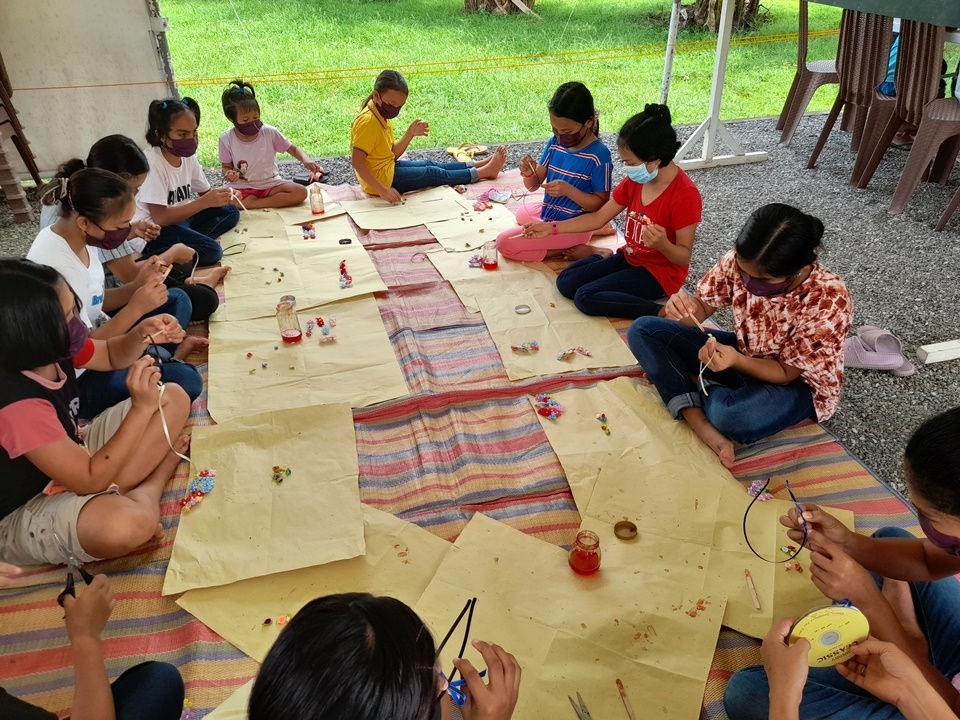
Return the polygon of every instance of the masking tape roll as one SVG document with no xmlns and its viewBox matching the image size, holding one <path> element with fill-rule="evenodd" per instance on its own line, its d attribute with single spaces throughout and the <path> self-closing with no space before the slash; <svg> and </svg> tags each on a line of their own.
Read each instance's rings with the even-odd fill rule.
<svg viewBox="0 0 960 720">
<path fill-rule="evenodd" d="M 864 641 L 869 636 L 869 622 L 860 610 L 851 606 L 836 605 L 813 609 L 799 618 L 794 625 L 789 635 L 789 643 L 792 644 L 804 637 L 812 645 L 807 659 L 810 667 L 830 667 L 846 661 L 852 657 L 850 650 L 852 646 Z"/>
</svg>

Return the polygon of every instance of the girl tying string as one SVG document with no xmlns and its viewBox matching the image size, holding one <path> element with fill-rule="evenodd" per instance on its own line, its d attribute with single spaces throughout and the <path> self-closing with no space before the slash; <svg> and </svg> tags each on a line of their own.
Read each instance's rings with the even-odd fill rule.
<svg viewBox="0 0 960 720">
<path fill-rule="evenodd" d="M 611 160 L 610 152 L 598 138 L 598 117 L 590 91 L 581 82 L 567 82 L 558 88 L 548 104 L 549 116 L 554 135 L 544 149 L 537 163 L 528 154 L 520 160 L 520 171 L 527 192 L 544 187 L 544 202 L 522 207 L 516 214 L 518 226 L 504 231 L 497 238 L 498 249 L 507 258 L 522 261 L 541 261 L 552 251 L 562 251 L 586 244 L 592 236 L 591 232 L 552 234 L 540 239 L 525 237 L 521 226 L 540 220 L 547 222 L 561 221 L 599 210 L 609 200 L 610 190 Z"/>
<path fill-rule="evenodd" d="M 409 90 L 406 81 L 398 71 L 384 70 L 378 75 L 372 92 L 365 101 L 351 128 L 352 165 L 361 187 L 370 195 L 377 195 L 392 203 L 400 202 L 402 193 L 434 186 L 474 183 L 482 179 L 492 179 L 498 176 L 506 161 L 506 149 L 501 145 L 490 158 L 476 163 L 464 162 L 437 163 L 430 161 L 400 160 L 413 138 L 429 134 L 429 124 L 420 119 L 414 120 L 398 142 L 395 137 L 392 121 L 399 115 L 408 98 Z"/>
</svg>

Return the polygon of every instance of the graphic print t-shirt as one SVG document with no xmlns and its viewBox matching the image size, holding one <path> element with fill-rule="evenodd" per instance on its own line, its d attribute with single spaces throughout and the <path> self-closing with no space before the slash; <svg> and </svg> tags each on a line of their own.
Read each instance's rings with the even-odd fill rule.
<svg viewBox="0 0 960 720">
<path fill-rule="evenodd" d="M 176 206 L 190 201 L 194 193 L 206 192 L 210 186 L 203 173 L 202 168 L 196 156 L 181 159 L 180 167 L 174 167 L 164 157 L 160 147 L 151 147 L 145 151 L 150 168 L 147 178 L 136 195 L 137 210 L 134 220 L 140 220 L 150 217 L 149 204 L 157 205 Z"/>
</svg>

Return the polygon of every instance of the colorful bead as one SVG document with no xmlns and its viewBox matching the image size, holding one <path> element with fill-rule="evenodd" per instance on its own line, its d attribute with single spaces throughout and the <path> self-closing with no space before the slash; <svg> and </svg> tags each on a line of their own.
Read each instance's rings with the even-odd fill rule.
<svg viewBox="0 0 960 720">
<path fill-rule="evenodd" d="M 519 345 L 511 345 L 511 350 L 518 352 L 530 353 L 539 351 L 539 345 L 537 341 L 529 341 L 523 343 Z"/>
<path fill-rule="evenodd" d="M 202 471 L 192 480 L 187 489 L 187 495 L 178 502 L 183 513 L 188 512 L 203 500 L 203 498 L 213 490 L 215 483 L 216 470 L 212 469 L 208 469 Z"/>
<path fill-rule="evenodd" d="M 277 484 L 282 484 L 284 480 L 292 474 L 292 470 L 289 467 L 273 466 L 272 480 Z"/>
<path fill-rule="evenodd" d="M 565 408 L 561 404 L 545 393 L 540 393 L 535 396 L 534 406 L 538 414 L 553 420 L 557 419 L 565 412 Z"/>
</svg>

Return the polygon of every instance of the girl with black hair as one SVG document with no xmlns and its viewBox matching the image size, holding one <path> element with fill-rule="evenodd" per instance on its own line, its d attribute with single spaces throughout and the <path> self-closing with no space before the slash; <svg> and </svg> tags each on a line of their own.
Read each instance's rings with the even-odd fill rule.
<svg viewBox="0 0 960 720">
<path fill-rule="evenodd" d="M 320 181 L 324 170 L 302 150 L 293 144 L 275 127 L 260 121 L 260 107 L 253 86 L 239 79 L 231 82 L 222 94 L 222 105 L 225 116 L 233 124 L 232 128 L 221 133 L 219 140 L 219 156 L 223 173 L 229 187 L 236 188 L 247 208 L 276 208 L 297 205 L 307 199 L 306 187 L 281 178 L 276 159 L 277 153 L 287 153 L 299 160 L 310 173 L 312 181 Z"/>
<path fill-rule="evenodd" d="M 59 202 L 70 176 L 81 168 L 97 168 L 113 172 L 123 178 L 135 195 L 146 179 L 149 169 L 147 158 L 133 140 L 123 135 L 109 135 L 91 145 L 86 161 L 75 158 L 63 163 L 41 197 L 40 229 L 51 226 L 59 218 Z M 170 300 L 179 306 L 164 308 L 183 322 L 207 320 L 218 307 L 219 299 L 214 289 L 230 268 L 225 266 L 193 273 L 195 251 L 180 242 L 154 257 L 161 263 L 174 266 L 164 282 L 171 291 Z M 105 285 L 108 293 L 104 303 L 108 312 L 129 302 L 134 292 L 145 285 L 155 272 L 155 263 L 137 263 L 146 242 L 158 237 L 161 228 L 148 217 L 131 223 L 131 233 L 118 247 L 110 249 L 97 248 L 96 252 L 105 270 Z M 185 294 L 190 303 L 181 302 L 179 293 Z"/>
<path fill-rule="evenodd" d="M 521 261 L 542 261 L 551 250 L 564 250 L 588 243 L 591 232 L 556 234 L 537 240 L 523 236 L 521 226 L 539 220 L 547 222 L 561 221 L 599 210 L 608 201 L 610 194 L 611 158 L 609 150 L 599 139 L 598 116 L 591 93 L 582 82 L 567 82 L 558 88 L 548 104 L 549 116 L 554 133 L 537 163 L 528 154 L 520 160 L 520 171 L 526 190 L 531 191 L 544 187 L 544 202 L 523 206 L 516 214 L 518 226 L 504 231 L 497 238 L 498 249 L 505 257 Z"/>
<path fill-rule="evenodd" d="M 186 438 L 178 437 L 189 415 L 190 400 L 179 386 L 167 383 L 161 396 L 159 388 L 160 370 L 143 351 L 151 342 L 178 342 L 184 333 L 173 317 L 164 314 L 145 319 L 129 332 L 102 340 L 88 338 L 77 297 L 57 270 L 25 260 L 0 259 L 0 478 L 0 557 L 13 564 L 64 563 L 68 560 L 60 543 L 83 562 L 123 556 L 160 534 L 159 504 L 164 486 L 179 461 L 167 445 L 164 422 L 178 452 L 185 452 Z M 129 399 L 98 414 L 80 435 L 77 423 L 79 401 L 74 366 L 104 371 L 125 367 Z"/>
<path fill-rule="evenodd" d="M 681 291 L 670 297 L 660 317 L 638 318 L 628 330 L 628 344 L 675 418 L 682 417 L 729 469 L 734 463 L 734 441 L 748 444 L 810 418 L 825 422 L 837 409 L 843 375 L 842 344 L 852 322 L 852 302 L 842 279 L 819 264 L 816 257 L 824 230 L 820 220 L 785 204 L 768 204 L 751 213 L 734 246 L 699 282 L 696 298 Z M 722 306 L 733 309 L 734 332 L 701 329 L 699 324 Z"/>
<path fill-rule="evenodd" d="M 409 88 L 403 76 L 395 70 L 384 70 L 378 75 L 371 93 L 363 103 L 361 111 L 354 120 L 351 129 L 352 166 L 363 190 L 371 195 L 377 195 L 392 203 L 400 202 L 402 193 L 433 186 L 475 183 L 482 179 L 492 179 L 498 176 L 506 161 L 506 149 L 501 145 L 490 158 L 476 163 L 468 162 L 437 163 L 430 161 L 413 161 L 400 159 L 414 137 L 425 136 L 429 133 L 429 124 L 420 119 L 414 120 L 400 140 L 396 140 L 391 120 L 397 117 L 408 98 Z"/>
<path fill-rule="evenodd" d="M 586 314 L 630 318 L 658 314 L 661 306 L 655 301 L 679 291 L 687 275 L 697 224 L 701 221 L 702 202 L 699 191 L 684 171 L 673 162 L 678 145 L 668 108 L 664 105 L 647 104 L 643 112 L 628 119 L 621 129 L 618 138 L 618 152 L 625 165 L 627 177 L 614 189 L 612 197 L 599 209 L 571 220 L 530 223 L 524 227 L 524 238 L 545 238 L 562 233 L 585 233 L 601 229 L 626 208 L 627 212 L 625 227 L 626 245 L 616 253 L 605 257 L 605 252 L 584 244 L 582 250 L 590 254 L 567 267 L 557 278 L 557 287 L 563 295 L 574 300 L 576 307 Z"/>
<path fill-rule="evenodd" d="M 439 669 L 435 643 L 428 629 L 412 609 L 399 600 L 362 593 L 348 593 L 317 598 L 302 608 L 283 629 L 261 665 L 251 692 L 248 708 L 248 720 L 439 720 L 450 715 L 445 681 Z M 473 644 L 487 664 L 487 683 L 467 659 L 453 661 L 466 683 L 467 704 L 462 707 L 463 720 L 510 720 L 518 698 L 521 669 L 515 658 L 497 645 L 474 640 Z M 441 712 L 446 703 L 448 712 Z"/>
<path fill-rule="evenodd" d="M 917 539 L 900 528 L 883 528 L 868 536 L 855 533 L 818 506 L 806 505 L 802 513 L 794 508 L 780 520 L 795 541 L 802 540 L 805 522 L 811 554 L 810 578 L 822 593 L 837 601 L 849 599 L 869 620 L 871 639 L 852 649 L 855 658 L 835 668 L 807 669 L 805 649 L 800 662 L 785 644 L 793 618 L 778 623 L 764 642 L 766 673 L 761 665 L 740 670 L 730 679 L 723 701 L 730 720 L 766 720 L 772 708 L 786 709 L 776 717 L 809 719 L 842 718 L 874 720 L 955 718 L 960 705 L 960 694 L 950 681 L 960 673 L 960 584 L 955 576 L 960 572 L 960 407 L 929 418 L 916 430 L 906 446 L 904 469 L 906 484 L 926 539 Z"/>
<path fill-rule="evenodd" d="M 144 281 L 130 293 L 123 288 L 106 291 L 103 268 L 96 252 L 97 248 L 114 249 L 127 236 L 134 211 L 133 193 L 122 177 L 105 170 L 90 168 L 75 172 L 66 182 L 60 201 L 60 217 L 53 225 L 40 231 L 32 244 L 27 256 L 30 260 L 54 267 L 65 277 L 80 299 L 80 318 L 94 337 L 105 339 L 126 333 L 145 315 L 157 313 L 170 313 L 184 327 L 190 322 L 191 302 L 182 290 L 165 288 L 162 265 L 156 260 L 148 260 L 142 269 Z M 78 379 L 81 417 L 89 419 L 128 397 L 124 369 L 105 372 L 80 372 Z M 202 392 L 202 379 L 196 369 L 181 361 L 199 344 L 205 344 L 205 340 L 192 338 L 184 343 L 171 344 L 157 349 L 164 361 L 163 377 L 187 391 L 192 401 Z M 104 310 L 115 311 L 111 319 Z"/>
<path fill-rule="evenodd" d="M 200 108 L 194 99 L 186 97 L 181 100 L 171 98 L 152 101 L 149 106 L 146 139 L 150 146 L 146 153 L 151 170 L 137 195 L 137 220 L 149 218 L 162 227 L 159 236 L 147 244 L 143 254 L 149 256 L 161 253 L 180 242 L 197 252 L 199 266 L 209 266 L 221 261 L 222 249 L 216 238 L 235 227 L 239 220 L 239 209 L 234 203 L 233 189 L 227 188 L 211 188 L 196 157 L 198 124 L 200 120 Z M 194 193 L 200 196 L 192 200 Z"/>
</svg>

